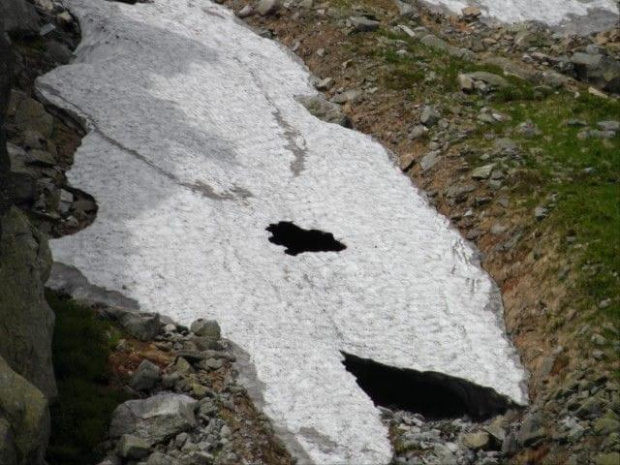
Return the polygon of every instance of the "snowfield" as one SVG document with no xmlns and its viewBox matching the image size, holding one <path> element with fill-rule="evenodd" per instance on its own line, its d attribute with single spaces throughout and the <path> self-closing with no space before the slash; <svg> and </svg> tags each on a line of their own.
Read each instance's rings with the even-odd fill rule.
<svg viewBox="0 0 620 465">
<path fill-rule="evenodd" d="M 343 366 L 340 350 L 388 365 L 441 372 L 492 388 L 519 403 L 525 403 L 524 372 L 502 328 L 501 298 L 493 282 L 477 263 L 475 252 L 398 170 L 383 147 L 365 135 L 314 119 L 294 98 L 298 95 L 315 95 L 307 70 L 278 44 L 255 35 L 224 8 L 203 0 L 157 0 L 152 4 L 129 5 L 91 0 L 66 0 L 83 27 L 83 40 L 73 64 L 55 70 L 37 82 L 46 99 L 83 117 L 89 129 L 69 174 L 71 184 L 92 194 L 100 205 L 96 222 L 84 231 L 52 242 L 55 260 L 79 268 L 92 284 L 119 291 L 139 302 L 142 308 L 167 314 L 187 325 L 198 317 L 218 319 L 225 335 L 249 354 L 262 390 L 265 411 L 277 428 L 295 439 L 301 459 L 319 464 L 388 463 L 392 454 L 378 410 Z M 341 252 L 285 254 L 283 248 L 269 242 L 266 227 L 280 221 L 292 221 L 300 227 L 329 231 L 348 247 Z"/>
<path fill-rule="evenodd" d="M 587 17 L 596 13 L 611 13 L 604 22 L 608 27 L 612 27 L 618 20 L 618 4 L 616 0 L 423 0 L 427 3 L 445 7 L 455 12 L 460 13 L 462 9 L 468 6 L 476 6 L 480 8 L 485 16 L 489 16 L 507 23 L 512 23 L 532 20 L 555 26 L 574 20 L 580 17 Z"/>
</svg>

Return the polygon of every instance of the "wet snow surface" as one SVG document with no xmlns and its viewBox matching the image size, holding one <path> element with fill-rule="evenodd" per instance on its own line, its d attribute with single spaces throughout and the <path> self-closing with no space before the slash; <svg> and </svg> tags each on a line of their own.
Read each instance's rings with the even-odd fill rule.
<svg viewBox="0 0 620 465">
<path fill-rule="evenodd" d="M 291 433 L 306 455 L 318 464 L 387 463 L 392 452 L 377 410 L 343 365 L 341 351 L 391 366 L 438 371 L 492 388 L 520 403 L 526 401 L 522 385 L 524 373 L 501 329 L 501 305 L 495 285 L 476 263 L 474 252 L 397 169 L 383 148 L 365 135 L 314 119 L 293 97 L 314 94 L 306 69 L 275 43 L 261 38 L 234 20 L 227 10 L 206 1 L 158 0 L 153 4 L 129 5 L 88 0 L 67 1 L 83 27 L 83 39 L 74 64 L 56 70 L 41 79 L 38 87 L 50 101 L 81 115 L 90 126 L 69 176 L 72 184 L 93 194 L 99 204 L 98 220 L 79 234 L 52 241 L 56 260 L 79 268 L 93 284 L 124 293 L 146 309 L 163 312 L 187 324 L 198 317 L 218 319 L 225 334 L 252 357 L 267 412 L 280 430 Z M 306 230 L 328 231 L 347 248 L 341 251 L 285 255 L 283 248 L 269 241 L 268 225 L 287 220 Z"/>
<path fill-rule="evenodd" d="M 442 6 L 460 14 L 462 9 L 468 6 L 476 6 L 480 8 L 484 15 L 492 17 L 504 22 L 511 23 L 531 20 L 538 21 L 554 26 L 565 24 L 576 21 L 590 29 L 595 29 L 611 27 L 618 21 L 618 6 L 616 0 L 423 0 L 427 3 Z M 585 23 L 578 18 L 588 17 Z M 596 21 L 601 27 L 593 26 Z"/>
</svg>

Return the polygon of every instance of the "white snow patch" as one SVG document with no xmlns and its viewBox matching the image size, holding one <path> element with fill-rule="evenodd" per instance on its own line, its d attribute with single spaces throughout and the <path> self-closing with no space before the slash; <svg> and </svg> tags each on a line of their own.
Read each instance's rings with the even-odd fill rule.
<svg viewBox="0 0 620 465">
<path fill-rule="evenodd" d="M 521 22 L 530 20 L 537 21 L 556 26 L 572 17 L 582 17 L 587 16 L 596 10 L 606 10 L 618 16 L 618 5 L 616 0 L 423 0 L 427 3 L 442 6 L 458 13 L 464 8 L 471 5 L 480 7 L 484 15 L 496 18 L 503 22 L 510 23 Z"/>
<path fill-rule="evenodd" d="M 153 4 L 128 5 L 87 0 L 67 0 L 67 4 L 80 20 L 84 36 L 75 63 L 55 70 L 39 80 L 39 87 L 50 101 L 82 114 L 92 127 L 79 149 L 69 177 L 72 184 L 94 195 L 99 205 L 97 221 L 83 232 L 51 242 L 56 260 L 79 268 L 92 284 L 121 292 L 140 302 L 142 308 L 166 313 L 186 324 L 199 317 L 218 319 L 225 334 L 251 355 L 259 380 L 264 383 L 265 410 L 279 428 L 291 432 L 316 464 L 387 463 L 391 455 L 387 433 L 373 404 L 342 365 L 340 350 L 388 365 L 443 372 L 494 389 L 520 403 L 525 403 L 524 372 L 501 327 L 501 306 L 493 282 L 476 263 L 474 251 L 424 199 L 392 163 L 383 147 L 367 136 L 313 118 L 293 97 L 314 94 L 306 70 L 276 43 L 260 38 L 235 20 L 227 10 L 206 1 L 158 0 Z M 268 240 L 268 224 L 293 220 L 298 226 L 329 231 L 348 248 L 340 253 L 307 253 L 292 257 Z M 304 168 L 297 175 L 290 167 L 301 155 Z"/>
</svg>

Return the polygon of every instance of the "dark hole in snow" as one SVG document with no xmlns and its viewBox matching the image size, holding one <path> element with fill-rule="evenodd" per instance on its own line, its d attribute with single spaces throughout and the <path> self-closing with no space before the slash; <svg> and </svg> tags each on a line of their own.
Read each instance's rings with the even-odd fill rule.
<svg viewBox="0 0 620 465">
<path fill-rule="evenodd" d="M 460 418 L 466 415 L 475 420 L 484 420 L 502 413 L 509 409 L 518 407 L 512 401 L 490 388 L 480 386 L 462 379 L 435 372 L 421 372 L 416 370 L 395 368 L 349 354 L 343 353 L 345 359 L 343 363 L 348 371 L 356 377 L 358 385 L 365 391 L 377 406 L 408 411 L 421 414 L 428 419 Z"/>
<path fill-rule="evenodd" d="M 280 223 L 270 225 L 265 229 L 273 234 L 268 240 L 277 245 L 286 247 L 285 253 L 294 256 L 306 252 L 339 252 L 347 248 L 346 246 L 334 238 L 333 234 L 317 230 L 306 230 L 301 228 L 290 222 L 278 222 Z"/>
</svg>

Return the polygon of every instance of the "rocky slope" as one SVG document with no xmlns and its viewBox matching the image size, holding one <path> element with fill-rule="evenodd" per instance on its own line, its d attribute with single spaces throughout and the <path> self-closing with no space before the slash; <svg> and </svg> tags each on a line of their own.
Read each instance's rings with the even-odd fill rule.
<svg viewBox="0 0 620 465">
<path fill-rule="evenodd" d="M 394 435 L 402 440 L 396 460 L 400 463 L 612 463 L 618 461 L 618 378 L 612 373 L 617 368 L 618 338 L 618 268 L 613 259 L 619 239 L 616 227 L 603 231 L 597 225 L 617 221 L 617 212 L 597 208 L 609 201 L 617 201 L 617 181 L 618 105 L 613 93 L 618 91 L 618 32 L 614 29 L 578 36 L 566 35 L 537 24 L 505 26 L 484 24 L 475 8 L 458 15 L 437 14 L 415 4 L 399 2 L 258 2 L 225 2 L 262 35 L 279 41 L 301 57 L 316 76 L 316 88 L 324 92 L 326 101 L 315 113 L 334 116 L 376 137 L 400 156 L 401 168 L 426 190 L 432 203 L 484 252 L 484 267 L 493 275 L 503 290 L 507 328 L 532 376 L 530 382 L 531 405 L 523 415 L 508 415 L 491 423 L 496 434 L 488 433 L 491 424 L 468 427 L 395 421 Z M 479 434 L 477 443 L 460 440 L 457 430 Z M 599 243 L 611 244 L 605 253 L 594 245 Z M 588 153 L 599 153 L 601 165 L 593 158 Z M 465 456 L 457 448 L 467 442 Z"/>
<path fill-rule="evenodd" d="M 60 172 L 55 170 L 57 151 L 51 140 L 61 140 L 62 123 L 56 121 L 33 96 L 33 77 L 44 70 L 57 65 L 64 50 L 52 38 L 38 39 L 41 26 L 50 21 L 59 24 L 54 14 L 41 15 L 31 3 L 9 0 L 0 2 L 6 31 L 0 30 L 0 306 L 0 462 L 9 465 L 17 464 L 32 465 L 43 463 L 50 431 L 49 404 L 57 394 L 52 361 L 51 346 L 55 316 L 44 298 L 44 284 L 48 278 L 52 262 L 46 234 L 52 229 L 33 207 L 40 195 L 54 196 L 59 194 Z M 65 59 L 71 54 L 66 48 Z M 38 48 L 43 44 L 49 49 Z"/>
<path fill-rule="evenodd" d="M 532 25 L 523 30 L 489 27 L 476 21 L 475 10 L 466 21 L 432 14 L 407 4 L 375 2 L 363 5 L 262 2 L 250 5 L 236 0 L 229 5 L 265 36 L 276 38 L 298 53 L 318 77 L 317 86 L 327 99 L 307 103 L 311 110 L 324 118 L 371 133 L 399 155 L 402 169 L 428 191 L 429 198 L 486 254 L 485 265 L 501 286 L 507 311 L 507 327 L 532 375 L 530 386 L 532 404 L 525 413 L 513 412 L 481 424 L 466 418 L 436 421 L 396 410 L 383 410 L 395 450 L 394 463 L 425 464 L 474 464 L 525 463 L 617 465 L 620 451 L 620 411 L 618 378 L 613 374 L 618 352 L 618 327 L 600 314 L 618 303 L 617 294 L 607 293 L 584 306 L 579 278 L 584 273 L 614 276 L 598 262 L 584 263 L 576 259 L 587 245 L 580 231 L 559 229 L 551 220 L 563 200 L 550 192 L 532 202 L 520 193 L 537 185 L 526 168 L 533 157 L 546 158 L 553 144 L 543 145 L 554 131 L 578 141 L 586 141 L 606 156 L 618 147 L 618 129 L 610 113 L 586 113 L 552 127 L 521 119 L 489 97 L 522 88 L 504 73 L 520 75 L 535 84 L 535 92 L 549 96 L 565 87 L 582 94 L 617 92 L 618 32 L 613 30 L 582 37 L 561 37 Z M 97 208 L 92 198 L 66 185 L 63 174 L 79 136 L 69 119 L 52 116 L 34 97 L 33 76 L 70 58 L 71 33 L 34 40 L 37 47 L 24 47 L 20 37 L 37 32 L 48 23 L 70 32 L 76 27 L 59 5 L 38 9 L 12 0 L 22 17 L 13 22 L 19 80 L 13 87 L 12 105 L 8 105 L 6 45 L 0 40 L 0 108 L 8 106 L 9 154 L 0 142 L 0 463 L 41 464 L 49 430 L 48 399 L 54 392 L 49 346 L 53 319 L 41 293 L 50 265 L 46 241 L 40 231 L 55 235 L 75 230 L 90 223 Z M 163 390 L 174 391 L 176 405 L 190 404 L 197 414 L 186 413 L 179 430 L 147 445 L 136 424 L 104 445 L 109 455 L 107 462 L 180 463 L 237 463 L 238 457 L 268 463 L 288 463 L 289 458 L 272 439 L 268 425 L 237 386 L 229 362 L 235 356 L 225 342 L 223 351 L 196 347 L 196 332 L 170 322 L 158 325 L 148 347 L 132 336 L 117 348 L 118 367 L 141 404 L 133 404 L 143 413 L 152 406 L 144 401 Z M 581 174 L 570 173 L 566 166 L 554 166 L 554 177 L 593 175 L 592 166 L 580 166 Z M 458 56 L 456 72 L 434 66 L 447 56 Z M 469 59 L 495 66 L 482 69 L 467 69 Z M 415 86 L 425 98 L 406 97 Z M 412 56 L 423 65 L 421 74 L 408 59 Z M 519 95 L 513 107 L 528 105 Z M 9 156 L 16 174 L 8 176 Z M 611 166 L 609 178 L 618 183 Z M 260 437 L 248 451 L 251 438 Z M 595 87 L 581 87 L 579 79 Z M 12 205 L 16 201 L 29 216 Z"/>
</svg>

